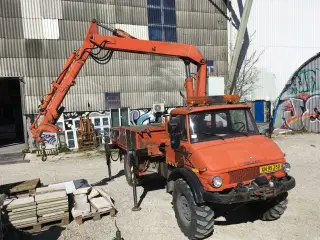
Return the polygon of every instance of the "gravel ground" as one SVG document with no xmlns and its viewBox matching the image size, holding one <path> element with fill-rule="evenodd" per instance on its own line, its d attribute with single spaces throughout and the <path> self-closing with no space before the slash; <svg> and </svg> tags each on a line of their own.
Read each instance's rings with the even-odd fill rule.
<svg viewBox="0 0 320 240">
<path fill-rule="evenodd" d="M 118 212 L 117 217 L 113 218 L 107 216 L 98 221 L 90 220 L 79 226 L 73 221 L 62 231 L 56 229 L 50 232 L 46 236 L 42 235 L 41 239 L 83 239 L 110 240 L 114 238 L 116 230 L 113 220 L 116 220 L 125 240 L 158 240 L 163 239 L 178 240 L 186 239 L 178 227 L 171 204 L 171 196 L 165 193 L 165 189 L 160 188 L 143 193 L 143 187 L 138 187 L 138 199 L 142 194 L 141 211 L 132 213 L 132 190 L 127 184 L 123 175 L 122 164 L 118 162 L 112 164 L 112 173 L 117 177 L 110 182 L 105 181 L 107 171 L 104 156 L 93 152 L 80 153 L 60 155 L 43 162 L 37 159 L 25 164 L 6 165 L 0 167 L 0 184 L 29 179 L 39 177 L 44 184 L 55 183 L 83 178 L 92 183 L 102 182 L 107 184 L 110 192 L 110 196 L 114 199 Z M 296 178 L 297 184 L 296 188 L 290 191 L 288 208 L 284 215 L 279 220 L 272 222 L 264 222 L 256 220 L 243 219 L 236 223 L 229 222 L 219 218 L 215 227 L 214 236 L 207 239 L 271 239 L 313 239 L 320 239 L 320 211 L 319 204 L 320 194 L 318 180 L 318 171 L 320 167 L 319 159 L 320 153 L 320 135 L 312 134 L 278 136 L 274 140 L 287 155 L 287 160 L 291 163 L 292 169 L 291 174 Z M 236 217 L 242 216 L 241 211 Z"/>
</svg>

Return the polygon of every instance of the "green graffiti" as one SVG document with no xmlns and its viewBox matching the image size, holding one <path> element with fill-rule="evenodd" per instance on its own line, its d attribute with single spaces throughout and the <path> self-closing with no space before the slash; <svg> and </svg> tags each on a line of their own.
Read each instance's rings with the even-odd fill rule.
<svg viewBox="0 0 320 240">
<path fill-rule="evenodd" d="M 290 95 L 296 95 L 302 93 L 308 93 L 310 94 L 320 90 L 319 86 L 319 83 L 317 85 L 317 74 L 320 70 L 319 68 L 314 68 L 316 69 L 308 69 L 302 70 L 298 72 L 293 80 L 291 85 L 288 89 Z M 318 77 L 318 83 L 320 80 Z"/>
</svg>

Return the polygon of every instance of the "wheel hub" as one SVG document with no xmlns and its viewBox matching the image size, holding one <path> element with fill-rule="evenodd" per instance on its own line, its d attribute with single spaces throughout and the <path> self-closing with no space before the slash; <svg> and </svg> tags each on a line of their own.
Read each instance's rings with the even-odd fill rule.
<svg viewBox="0 0 320 240">
<path fill-rule="evenodd" d="M 180 194 L 178 201 L 178 208 L 180 217 L 187 225 L 191 220 L 191 212 L 188 201 L 187 200 L 185 196 L 181 195 Z"/>
</svg>

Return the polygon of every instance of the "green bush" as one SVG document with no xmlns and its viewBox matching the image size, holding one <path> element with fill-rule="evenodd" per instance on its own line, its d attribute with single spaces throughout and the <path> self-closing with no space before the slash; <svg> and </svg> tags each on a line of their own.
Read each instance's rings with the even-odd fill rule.
<svg viewBox="0 0 320 240">
<path fill-rule="evenodd" d="M 61 144 L 58 149 L 60 153 L 67 152 L 71 152 L 71 151 L 67 146 L 66 144 Z"/>
</svg>

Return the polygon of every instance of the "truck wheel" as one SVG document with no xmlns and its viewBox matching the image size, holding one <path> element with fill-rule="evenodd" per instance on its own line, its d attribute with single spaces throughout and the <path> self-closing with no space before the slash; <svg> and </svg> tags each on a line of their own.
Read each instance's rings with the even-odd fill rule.
<svg viewBox="0 0 320 240">
<path fill-rule="evenodd" d="M 273 221 L 278 219 L 282 216 L 285 211 L 287 207 L 288 202 L 287 195 L 289 194 L 285 194 L 270 200 L 265 206 L 265 209 L 263 206 L 262 209 L 264 209 L 264 210 L 260 217 L 262 221 Z"/>
<path fill-rule="evenodd" d="M 212 209 L 208 206 L 204 205 L 200 206 L 195 203 L 193 195 L 189 186 L 183 179 L 177 179 L 174 184 L 173 197 L 173 206 L 176 218 L 179 226 L 184 235 L 191 239 L 202 239 L 208 236 L 213 232 L 214 224 L 214 213 Z"/>
<path fill-rule="evenodd" d="M 125 154 L 121 155 L 121 156 L 124 163 L 124 171 L 127 183 L 132 187 L 133 185 L 132 179 L 131 166 L 130 161 L 129 163 L 127 154 Z M 141 178 L 136 176 L 136 178 L 137 186 L 138 186 L 142 185 L 142 181 Z"/>
</svg>

